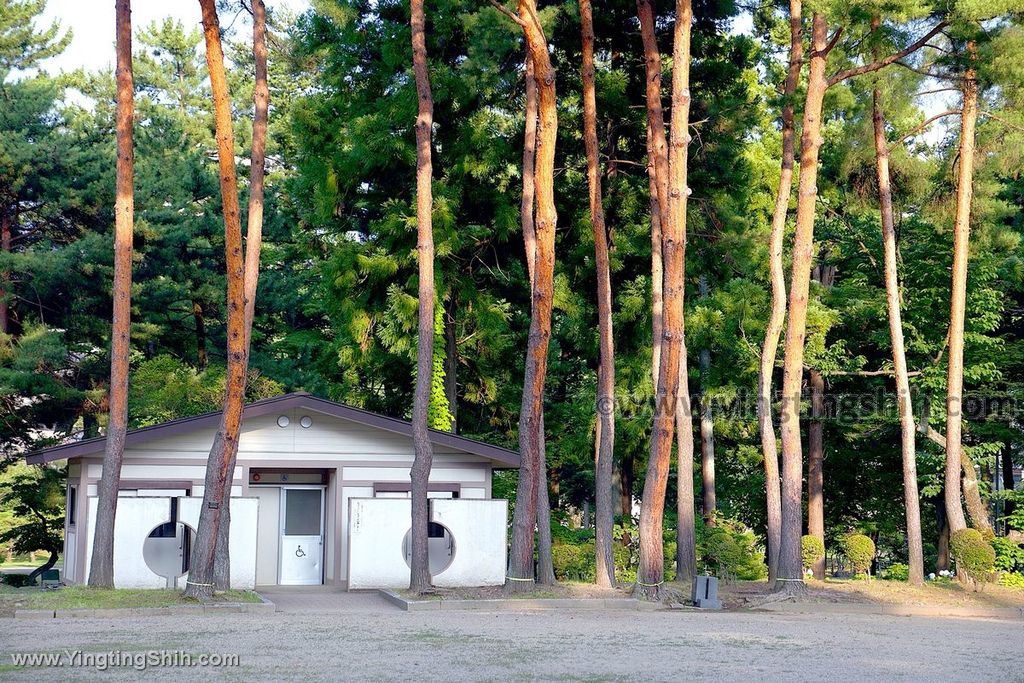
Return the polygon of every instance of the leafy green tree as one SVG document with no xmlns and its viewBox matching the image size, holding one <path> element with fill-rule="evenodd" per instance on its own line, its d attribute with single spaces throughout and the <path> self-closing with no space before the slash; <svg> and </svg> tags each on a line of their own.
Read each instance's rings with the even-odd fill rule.
<svg viewBox="0 0 1024 683">
<path fill-rule="evenodd" d="M 14 474 L 6 485 L 2 503 L 12 511 L 15 519 L 14 525 L 0 535 L 0 542 L 9 543 L 15 553 L 28 553 L 40 550 L 50 553 L 45 563 L 31 572 L 28 580 L 31 584 L 44 572 L 52 568 L 58 560 L 63 546 L 63 537 L 65 476 L 63 471 L 47 466 L 39 466 Z"/>
</svg>

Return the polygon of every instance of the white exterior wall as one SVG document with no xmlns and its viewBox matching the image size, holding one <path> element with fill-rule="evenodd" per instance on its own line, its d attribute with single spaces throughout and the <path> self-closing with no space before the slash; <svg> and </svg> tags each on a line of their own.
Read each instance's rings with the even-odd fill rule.
<svg viewBox="0 0 1024 683">
<path fill-rule="evenodd" d="M 248 485 L 250 468 L 311 468 L 329 471 L 325 500 L 325 583 L 344 583 L 348 576 L 348 498 L 373 496 L 374 482 L 408 482 L 414 454 L 411 437 L 406 436 L 303 408 L 285 410 L 246 420 L 242 426 L 232 497 L 249 496 L 261 499 L 256 546 L 257 563 L 254 583 L 261 585 L 276 584 L 278 561 L 278 488 Z M 191 482 L 191 498 L 200 499 L 204 489 L 205 465 L 216 430 L 211 427 L 157 439 L 126 449 L 122 475 L 126 487 L 133 480 Z M 98 480 L 103 473 L 99 454 L 74 461 L 80 467 L 78 533 L 66 533 L 65 554 L 69 566 L 64 575 L 68 580 L 83 582 L 91 541 Z M 435 445 L 431 482 L 460 484 L 462 498 L 483 499 L 491 497 L 491 460 L 451 448 Z M 303 415 L 312 418 L 312 426 L 303 429 L 300 422 Z M 276 423 L 281 415 L 289 417 L 289 425 L 283 428 Z M 143 497 L 158 493 L 143 491 Z"/>
<path fill-rule="evenodd" d="M 432 577 L 432 584 L 439 587 L 467 587 L 501 585 L 505 582 L 506 558 L 505 534 L 507 519 L 507 501 L 501 500 L 432 499 L 430 503 L 430 520 L 445 525 L 454 540 L 454 552 L 449 565 Z M 348 589 L 408 588 L 410 579 L 410 569 L 403 554 L 403 543 L 411 523 L 411 503 L 409 499 L 354 498 L 349 501 L 351 521 L 349 529 L 350 554 L 348 568 Z"/>
<path fill-rule="evenodd" d="M 152 530 L 159 525 L 170 521 L 171 498 L 167 497 L 132 497 L 119 499 L 114 538 L 114 584 L 119 588 L 167 588 L 167 578 L 157 574 L 148 566 L 143 556 L 143 545 Z M 259 501 L 251 498 L 240 498 L 232 501 L 232 512 L 230 542 L 232 588 L 251 589 L 255 586 L 256 545 L 256 529 Z M 178 498 L 178 521 L 194 529 L 197 527 L 201 498 Z M 89 502 L 89 520 L 87 531 L 84 577 L 88 577 L 98 498 L 91 498 Z M 177 580 L 177 586 L 183 588 L 187 579 L 187 573 Z"/>
<path fill-rule="evenodd" d="M 231 588 L 252 590 L 256 582 L 257 537 L 258 511 L 261 503 L 258 498 L 232 498 L 230 506 L 231 516 L 229 538 L 230 572 Z M 194 529 L 198 528 L 198 523 L 202 502 L 201 498 L 179 498 L 179 520 Z M 186 574 L 179 583 L 183 587 L 188 575 Z"/>
</svg>

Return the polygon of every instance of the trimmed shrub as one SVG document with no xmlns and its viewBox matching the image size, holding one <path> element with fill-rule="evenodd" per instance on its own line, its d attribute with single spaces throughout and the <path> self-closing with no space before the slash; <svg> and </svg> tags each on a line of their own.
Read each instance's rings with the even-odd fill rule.
<svg viewBox="0 0 1024 683">
<path fill-rule="evenodd" d="M 909 578 L 909 569 L 908 565 L 901 563 L 893 563 L 883 571 L 881 575 L 883 579 L 894 581 L 901 581 L 906 582 Z"/>
<path fill-rule="evenodd" d="M 739 545 L 728 531 L 716 528 L 709 533 L 704 543 L 703 562 L 718 576 L 723 579 L 731 579 L 736 578 L 736 572 L 742 561 L 742 551 Z"/>
<path fill-rule="evenodd" d="M 5 574 L 0 576 L 3 583 L 9 586 L 17 588 L 36 585 L 34 580 L 30 580 L 30 576 L 27 574 Z"/>
<path fill-rule="evenodd" d="M 950 553 L 956 564 L 958 572 L 962 571 L 970 579 L 977 582 L 986 582 L 995 568 L 996 552 L 992 545 L 986 541 L 980 532 L 975 529 L 966 528 L 953 532 L 950 538 Z"/>
<path fill-rule="evenodd" d="M 696 523 L 697 541 L 698 569 L 724 579 L 759 580 L 767 577 L 767 567 L 764 561 L 764 554 L 758 545 L 757 538 L 753 531 L 741 522 L 726 518 L 717 518 L 715 527 L 708 527 L 699 518 Z"/>
<path fill-rule="evenodd" d="M 591 542 L 577 544 L 553 544 L 552 549 L 552 562 L 556 578 L 563 581 L 578 581 L 591 582 L 595 580 L 596 566 L 595 544 Z"/>
<path fill-rule="evenodd" d="M 805 570 L 811 568 L 815 563 L 824 558 L 825 554 L 825 549 L 823 541 L 818 537 L 810 535 L 804 535 L 801 539 L 801 543 L 802 565 Z"/>
<path fill-rule="evenodd" d="M 843 552 L 850 564 L 853 571 L 857 574 L 867 574 L 875 556 L 876 550 L 874 542 L 867 536 L 863 534 L 852 533 L 842 538 L 842 546 Z"/>
</svg>

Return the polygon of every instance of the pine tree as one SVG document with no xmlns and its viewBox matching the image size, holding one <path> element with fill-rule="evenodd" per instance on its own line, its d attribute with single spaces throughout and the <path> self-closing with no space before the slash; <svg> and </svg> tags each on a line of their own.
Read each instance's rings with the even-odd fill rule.
<svg viewBox="0 0 1024 683">
<path fill-rule="evenodd" d="M 234 156 L 234 140 L 230 96 L 226 79 L 219 23 L 214 0 L 199 0 L 202 11 L 207 60 L 214 105 L 225 233 L 225 260 L 227 268 L 227 308 L 228 314 L 227 381 L 221 422 L 213 442 L 207 464 L 203 503 L 192 552 L 186 596 L 195 599 L 206 600 L 212 596 L 215 584 L 214 565 L 225 494 L 230 489 L 238 447 L 244 398 L 247 350 L 245 328 L 244 261 L 242 250 L 241 222 Z"/>
<path fill-rule="evenodd" d="M 434 254 L 432 222 L 432 187 L 431 136 L 433 124 L 433 102 L 427 60 L 423 0 L 411 0 L 412 49 L 418 104 L 416 127 L 417 169 L 416 196 L 419 273 L 418 356 L 413 412 L 413 437 L 415 456 L 411 472 L 412 490 L 411 571 L 410 590 L 422 593 L 431 585 L 428 552 L 428 482 L 433 454 L 428 431 L 428 413 L 432 389 L 435 318 Z"/>
<path fill-rule="evenodd" d="M 133 146 L 134 92 L 132 71 L 131 24 L 130 0 L 116 0 L 117 84 L 117 175 L 115 209 L 113 316 L 111 335 L 109 413 L 101 481 L 97 485 L 97 511 L 88 584 L 94 587 L 114 587 L 113 561 L 116 508 L 128 421 L 128 396 L 131 313 L 132 259 L 134 212 L 134 150 Z"/>
<path fill-rule="evenodd" d="M 613 586 L 615 582 L 613 551 L 612 477 L 615 429 L 614 412 L 614 395 L 615 375 L 611 289 L 608 240 L 603 203 L 597 131 L 597 115 L 594 60 L 594 33 L 591 0 L 579 0 L 582 40 L 582 70 L 585 140 L 590 211 L 595 247 L 595 266 L 597 270 L 598 288 L 597 292 L 600 344 L 600 358 L 598 372 L 596 462 L 595 469 L 596 533 L 596 582 L 602 586 Z"/>
</svg>

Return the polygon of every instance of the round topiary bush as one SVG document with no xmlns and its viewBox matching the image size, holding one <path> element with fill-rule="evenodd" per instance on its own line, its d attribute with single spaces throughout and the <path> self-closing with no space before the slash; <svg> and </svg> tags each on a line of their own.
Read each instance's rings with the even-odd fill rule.
<svg viewBox="0 0 1024 683">
<path fill-rule="evenodd" d="M 951 556 L 955 560 L 958 572 L 962 571 L 970 579 L 977 582 L 987 581 L 994 569 L 996 554 L 991 544 L 987 542 L 982 534 L 975 529 L 966 528 L 955 531 L 951 534 L 949 546 Z"/>
<path fill-rule="evenodd" d="M 552 549 L 552 562 L 555 573 L 557 579 L 565 581 L 580 581 L 589 582 L 594 580 L 596 571 L 595 562 L 595 543 L 591 541 L 579 544 L 553 544 Z"/>
<path fill-rule="evenodd" d="M 853 571 L 857 574 L 867 574 L 875 556 L 876 550 L 874 542 L 866 535 L 853 533 L 843 538 L 842 543 L 843 552 L 850 564 Z"/>
<path fill-rule="evenodd" d="M 742 559 L 742 552 L 735 540 L 725 529 L 713 529 L 708 535 L 705 541 L 702 558 L 706 566 L 716 574 L 719 578 L 730 579 L 735 576 L 737 567 Z"/>
<path fill-rule="evenodd" d="M 801 540 L 802 565 L 805 570 L 810 568 L 816 563 L 824 558 L 825 554 L 825 549 L 823 541 L 818 537 L 810 535 L 804 535 Z"/>
</svg>

